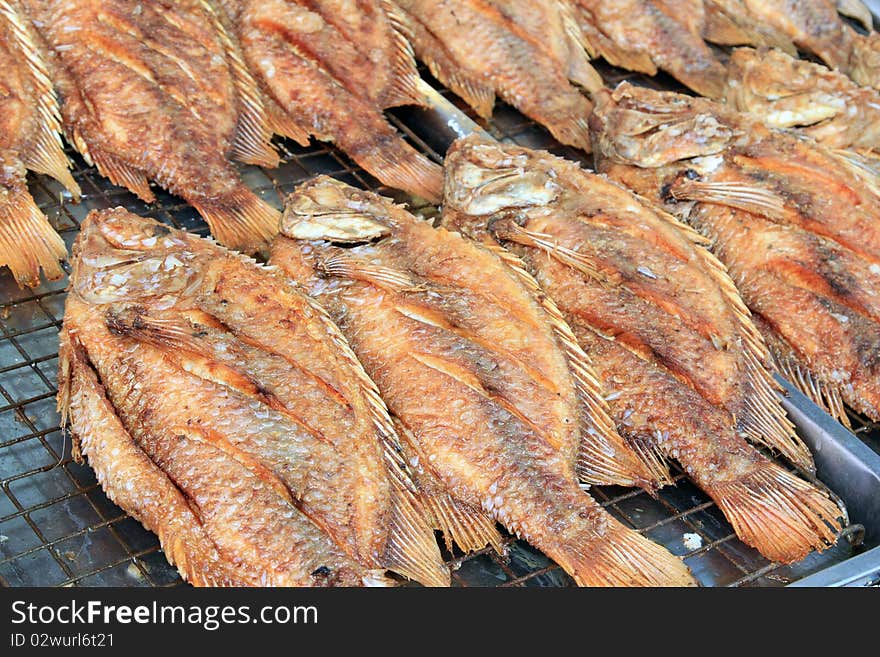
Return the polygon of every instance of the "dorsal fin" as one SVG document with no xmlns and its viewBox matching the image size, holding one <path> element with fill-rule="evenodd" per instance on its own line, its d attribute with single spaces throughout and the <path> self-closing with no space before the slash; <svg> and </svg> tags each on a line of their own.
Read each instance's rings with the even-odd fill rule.
<svg viewBox="0 0 880 657">
<path fill-rule="evenodd" d="M 243 55 L 239 46 L 231 35 L 232 31 L 226 24 L 223 12 L 216 10 L 211 0 L 200 0 L 200 3 L 213 22 L 226 54 L 231 70 L 241 106 L 238 118 L 238 123 L 232 146 L 231 157 L 241 162 L 271 168 L 278 167 L 280 157 L 271 145 L 272 131 L 268 115 L 257 83 L 245 65 Z"/>
</svg>

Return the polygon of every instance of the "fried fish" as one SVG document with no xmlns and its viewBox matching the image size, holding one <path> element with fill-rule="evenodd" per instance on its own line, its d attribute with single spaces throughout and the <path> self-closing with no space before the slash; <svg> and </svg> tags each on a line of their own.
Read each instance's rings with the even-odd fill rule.
<svg viewBox="0 0 880 657">
<path fill-rule="evenodd" d="M 593 106 L 572 81 L 592 92 L 602 87 L 602 80 L 589 64 L 569 0 L 516 0 L 505 2 L 490 0 L 396 0 L 406 17 L 416 55 L 426 64 L 434 76 L 463 99 L 483 118 L 491 117 L 496 95 L 548 129 L 560 142 L 589 151 L 590 145 L 587 119 Z"/>
<path fill-rule="evenodd" d="M 717 98 L 724 92 L 725 68 L 702 38 L 703 21 L 703 0 L 628 0 L 613 2 L 602 0 L 575 0 L 581 27 L 591 47 L 612 65 L 653 76 L 660 70 L 666 71 L 678 80 L 701 95 Z M 681 20 L 686 15 L 688 22 Z"/>
<path fill-rule="evenodd" d="M 741 45 L 779 47 L 795 57 L 798 48 L 815 55 L 831 68 L 840 71 L 862 85 L 880 88 L 880 36 L 875 31 L 862 36 L 840 18 L 839 13 L 858 17 L 869 26 L 871 21 L 870 11 L 858 0 L 725 0 L 705 0 L 707 23 L 704 36 L 710 41 L 727 45 Z"/>
<path fill-rule="evenodd" d="M 770 127 L 796 129 L 830 148 L 871 151 L 880 147 L 880 92 L 871 88 L 859 86 L 846 76 L 819 64 L 794 58 L 776 49 L 761 49 L 739 48 L 734 50 L 729 61 L 724 99 L 732 108 L 758 116 Z"/>
<path fill-rule="evenodd" d="M 514 258 L 497 247 L 491 250 L 416 218 L 384 198 L 324 177 L 302 185 L 287 199 L 281 234 L 273 243 L 271 261 L 316 298 L 336 320 L 402 428 L 400 433 L 417 471 L 431 476 L 454 504 L 496 520 L 556 560 L 581 585 L 683 585 L 693 582 L 683 562 L 613 519 L 577 484 L 578 450 L 592 481 L 644 481 L 650 475 L 611 427 L 587 362 L 553 304 L 536 296 L 537 285 L 524 271 L 505 264 Z"/>
<path fill-rule="evenodd" d="M 221 0 L 242 46 L 246 60 L 268 100 L 274 131 L 307 145 L 309 135 L 332 142 L 348 154 L 353 160 L 384 183 L 437 202 L 442 184 L 442 168 L 409 145 L 383 115 L 383 109 L 406 104 L 426 104 L 412 49 L 402 30 L 399 10 L 388 0 L 259 0 Z"/>
<path fill-rule="evenodd" d="M 212 242 L 118 209 L 90 213 L 74 246 L 74 262 L 61 337 L 58 402 L 63 418 L 69 418 L 77 456 L 86 455 L 109 497 L 159 536 L 164 552 L 186 580 L 197 585 L 351 585 L 391 583 L 383 573 L 388 569 L 430 585 L 448 585 L 449 577 L 401 456 L 399 442 L 382 400 L 335 325 L 313 301 L 291 287 L 282 276 Z"/>
<path fill-rule="evenodd" d="M 841 512 L 824 492 L 791 474 L 746 443 L 741 433 L 773 446 L 806 467 L 812 467 L 811 455 L 787 422 L 765 365 L 767 350 L 723 266 L 704 248 L 704 238 L 608 179 L 582 170 L 576 163 L 542 152 L 471 137 L 456 142 L 448 152 L 444 201 L 444 223 L 478 239 L 493 237 L 518 254 L 561 311 L 595 366 L 620 434 L 632 442 L 657 451 L 661 458 L 677 459 L 689 476 L 716 501 L 742 539 L 772 561 L 797 562 L 813 549 L 823 549 L 835 543 Z M 752 425 L 745 432 L 738 422 Z"/>
<path fill-rule="evenodd" d="M 50 69 L 62 102 L 61 110 L 67 137 L 83 156 L 115 184 L 126 187 L 146 202 L 155 201 L 150 179 L 187 200 L 206 219 L 214 236 L 228 247 L 253 252 L 276 232 L 279 213 L 244 185 L 228 158 L 269 167 L 278 166 L 278 156 L 269 143 L 271 135 L 257 87 L 241 60 L 237 48 L 208 0 L 137 2 L 133 0 L 26 0 L 29 12 L 53 53 Z"/>
<path fill-rule="evenodd" d="M 712 239 L 719 257 L 724 261 L 790 380 L 845 423 L 844 402 L 874 418 L 880 418 L 880 330 L 871 293 L 880 281 L 880 199 L 865 175 L 848 160 L 809 139 L 767 128 L 758 120 L 707 100 L 623 85 L 605 98 L 592 118 L 599 169 L 642 194 L 661 203 Z"/>
<path fill-rule="evenodd" d="M 69 172 L 69 163 L 63 151 L 58 103 L 48 76 L 44 54 L 29 26 L 14 4 L 6 0 L 0 0 L 0 83 L 0 266 L 8 266 L 19 285 L 39 286 L 41 268 L 49 279 L 58 279 L 64 274 L 58 263 L 68 255 L 63 241 L 36 205 L 27 188 L 26 175 L 28 170 L 49 175 L 61 182 L 76 199 L 81 191 Z"/>
</svg>

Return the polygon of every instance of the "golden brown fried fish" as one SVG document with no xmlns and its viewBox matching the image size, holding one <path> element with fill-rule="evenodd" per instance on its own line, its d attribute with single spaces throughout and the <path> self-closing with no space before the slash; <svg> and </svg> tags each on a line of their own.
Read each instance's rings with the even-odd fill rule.
<svg viewBox="0 0 880 657">
<path fill-rule="evenodd" d="M 56 279 L 64 275 L 58 263 L 67 256 L 66 245 L 37 206 L 27 189 L 26 174 L 28 169 L 51 176 L 60 181 L 75 198 L 81 193 L 68 169 L 69 165 L 60 138 L 60 119 L 57 101 L 48 74 L 42 50 L 25 19 L 11 1 L 0 0 L 0 135 L 0 266 L 8 266 L 19 285 L 39 286 L 41 267 L 48 278 Z"/>
<path fill-rule="evenodd" d="M 388 0 L 322 0 L 309 2 L 286 0 L 222 0 L 239 39 L 248 64 L 258 80 L 272 110 L 273 130 L 307 145 L 309 135 L 332 142 L 383 183 L 437 202 L 442 184 L 442 168 L 411 147 L 382 114 L 383 109 L 399 105 L 425 103 L 412 49 L 400 28 L 399 10 Z"/>
<path fill-rule="evenodd" d="M 601 80 L 585 60 L 577 42 L 579 38 L 570 5 L 554 0 L 539 3 L 534 0 L 515 0 L 509 3 L 484 0 L 395 0 L 407 17 L 416 54 L 442 83 L 465 100 L 481 117 L 490 118 L 496 95 L 548 129 L 560 142 L 588 150 L 590 146 L 587 119 L 592 108 L 591 102 L 569 80 L 583 84 L 589 92 L 602 88 Z"/>
<path fill-rule="evenodd" d="M 859 84 L 880 89 L 880 35 L 872 32 L 865 36 L 859 34 L 842 20 L 838 13 L 857 17 L 864 22 L 870 23 L 870 12 L 857 0 L 730 0 L 705 0 L 707 25 L 704 35 L 708 40 L 728 45 L 744 45 L 778 47 L 793 55 L 797 55 L 795 47 L 815 55 L 831 68 L 843 72 Z"/>
<path fill-rule="evenodd" d="M 689 475 L 718 503 L 741 538 L 772 560 L 789 562 L 801 559 L 812 549 L 822 550 L 835 542 L 840 511 L 824 492 L 788 473 L 743 441 L 740 423 L 751 415 L 749 433 L 760 442 L 778 447 L 801 465 L 812 467 L 812 458 L 787 422 L 764 364 L 768 352 L 721 264 L 702 245 L 705 241 L 693 231 L 604 177 L 584 172 L 577 164 L 544 153 L 472 137 L 456 142 L 448 153 L 443 222 L 480 239 L 490 235 L 521 256 L 544 290 L 553 298 L 596 367 L 620 434 L 665 458 L 677 459 Z"/>
<path fill-rule="evenodd" d="M 593 49 L 611 64 L 629 70 L 655 75 L 659 69 L 665 71 L 701 95 L 717 98 L 723 94 L 725 68 L 702 39 L 703 9 L 702 0 L 628 0 L 613 2 L 602 0 L 575 0 L 581 27 Z M 688 16 L 689 22 L 682 21 L 682 16 Z"/>
<path fill-rule="evenodd" d="M 126 187 L 148 203 L 155 199 L 148 182 L 154 181 L 190 202 L 208 222 L 214 236 L 226 246 L 250 252 L 269 240 L 277 229 L 278 213 L 243 184 L 227 157 L 265 166 L 276 166 L 279 158 L 268 142 L 271 136 L 257 88 L 238 55 L 238 51 L 209 0 L 138 2 L 134 0 L 26 0 L 32 16 L 54 55 L 51 68 L 55 84 L 62 98 L 62 113 L 66 134 L 83 156 L 114 183 Z"/>
<path fill-rule="evenodd" d="M 383 198 L 325 178 L 304 184 L 288 198 L 280 236 L 274 241 L 271 260 L 315 296 L 336 320 L 401 425 L 414 466 L 440 482 L 455 502 L 482 511 L 548 554 L 582 585 L 682 585 L 692 581 L 684 565 L 669 553 L 616 521 L 578 487 L 576 473 L 578 442 L 588 442 L 593 480 L 619 480 L 641 469 L 617 435 L 605 429 L 604 406 L 591 390 L 590 408 L 578 402 L 576 379 L 592 376 L 580 349 L 560 346 L 560 331 L 571 335 L 563 321 L 549 316 L 534 292 L 534 282 L 525 272 L 506 265 L 497 253 L 416 218 Z M 332 243 L 360 244 L 343 250 Z"/>
<path fill-rule="evenodd" d="M 399 443 L 383 402 L 338 330 L 314 302 L 291 287 L 284 278 L 209 241 L 117 209 L 89 215 L 74 248 L 74 264 L 61 341 L 59 408 L 69 420 L 78 450 L 89 459 L 109 497 L 159 535 L 165 554 L 193 584 L 270 585 L 354 585 L 383 582 L 386 568 L 431 585 L 448 585 L 448 575 L 399 455 Z"/>
<path fill-rule="evenodd" d="M 829 148 L 840 149 L 873 150 L 880 147 L 880 91 L 859 86 L 846 76 L 816 63 L 797 59 L 775 49 L 759 49 L 739 48 L 734 51 L 729 62 L 725 94 L 725 100 L 734 109 L 756 115 L 769 126 L 775 128 L 796 128 Z"/>
<path fill-rule="evenodd" d="M 788 374 L 810 396 L 846 422 L 841 399 L 872 417 L 880 417 L 880 329 L 869 303 L 880 274 L 880 203 L 875 188 L 850 161 L 810 140 L 766 128 L 759 120 L 710 101 L 623 85 L 605 99 L 591 120 L 600 169 L 644 195 L 663 203 L 717 242 L 719 258 L 729 267 L 739 288 Z"/>
</svg>

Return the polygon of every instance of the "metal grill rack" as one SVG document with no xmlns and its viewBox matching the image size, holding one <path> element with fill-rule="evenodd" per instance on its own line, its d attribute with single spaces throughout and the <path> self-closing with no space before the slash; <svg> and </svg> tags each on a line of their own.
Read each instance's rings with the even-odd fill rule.
<svg viewBox="0 0 880 657">
<path fill-rule="evenodd" d="M 71 460 L 69 440 L 62 434 L 55 408 L 58 333 L 63 315 L 66 280 L 44 284 L 36 290 L 20 290 L 6 271 L 0 273 L 0 586 L 174 586 L 183 584 L 160 550 L 156 537 L 107 499 L 89 467 Z M 859 553 L 860 526 L 850 526 L 836 547 L 790 566 L 773 565 L 739 541 L 715 504 L 679 471 L 675 475 L 676 486 L 664 489 L 656 500 L 642 491 L 613 487 L 593 487 L 592 494 L 611 514 L 683 558 L 701 584 L 715 586 L 778 586 L 792 582 Z M 207 227 L 194 210 L 176 198 L 156 188 L 157 201 L 149 206 L 109 182 L 74 154 L 75 176 L 83 190 L 83 202 L 74 205 L 56 182 L 41 176 L 32 177 L 31 191 L 70 247 L 88 211 L 120 205 L 130 210 L 206 236 Z M 401 200 L 412 200 L 382 186 L 338 151 L 321 143 L 304 148 L 283 140 L 281 167 L 271 171 L 241 166 L 244 181 L 270 203 L 280 208 L 282 198 L 301 182 L 317 174 L 327 174 L 363 188 L 373 189 Z M 453 570 L 455 586 L 568 586 L 573 581 L 555 564 L 522 541 L 507 538 L 508 554 L 504 559 L 487 549 L 467 556 L 457 552 L 445 555 Z M 488 130 L 496 137 L 578 159 L 579 152 L 557 145 L 547 132 L 506 106 L 500 106 Z M 445 145 L 420 122 L 420 110 L 401 108 L 391 118 L 416 147 L 438 161 Z M 424 206 L 416 209 L 427 215 L 434 209 Z M 874 432 L 874 426 L 863 425 L 862 433 Z"/>
</svg>

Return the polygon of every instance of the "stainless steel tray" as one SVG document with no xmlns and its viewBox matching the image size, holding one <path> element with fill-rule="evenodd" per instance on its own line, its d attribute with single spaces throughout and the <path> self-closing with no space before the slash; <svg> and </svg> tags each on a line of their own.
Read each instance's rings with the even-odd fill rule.
<svg viewBox="0 0 880 657">
<path fill-rule="evenodd" d="M 160 551 L 156 538 L 106 498 L 88 467 L 71 462 L 69 443 L 60 431 L 54 405 L 58 331 L 63 313 L 66 280 L 50 283 L 35 290 L 20 291 L 7 271 L 0 273 L 0 586 L 176 586 L 182 583 Z M 703 586 L 779 586 L 793 583 L 821 585 L 863 584 L 880 578 L 880 457 L 799 394 L 793 391 L 786 403 L 802 434 L 816 453 L 820 476 L 848 505 L 851 523 L 837 547 L 789 566 L 770 563 L 736 538 L 720 510 L 678 470 L 675 474 L 676 485 L 663 490 L 657 500 L 638 490 L 613 487 L 593 487 L 594 497 L 618 519 L 683 557 Z M 208 230 L 196 213 L 179 199 L 157 189 L 157 203 L 148 206 L 102 178 L 75 155 L 75 175 L 85 194 L 82 203 L 72 205 L 55 182 L 40 176 L 33 177 L 31 188 L 38 202 L 70 245 L 81 222 L 89 210 L 119 206 L 204 235 Z M 241 166 L 244 181 L 276 207 L 297 184 L 321 172 L 407 202 L 412 200 L 380 185 L 339 152 L 319 143 L 305 149 L 285 141 L 283 164 L 273 171 Z M 470 555 L 446 554 L 456 586 L 565 586 L 573 584 L 560 568 L 522 541 L 507 538 L 509 553 L 507 560 L 485 550 Z M 400 109 L 391 118 L 414 145 L 437 161 L 457 132 L 475 127 L 463 113 Z M 577 158 L 583 155 L 555 143 L 547 133 L 508 107 L 500 106 L 487 130 L 495 137 Z M 684 543 L 684 534 L 697 534 L 702 546 L 691 550 Z M 415 207 L 427 215 L 434 211 L 428 207 Z"/>
</svg>

